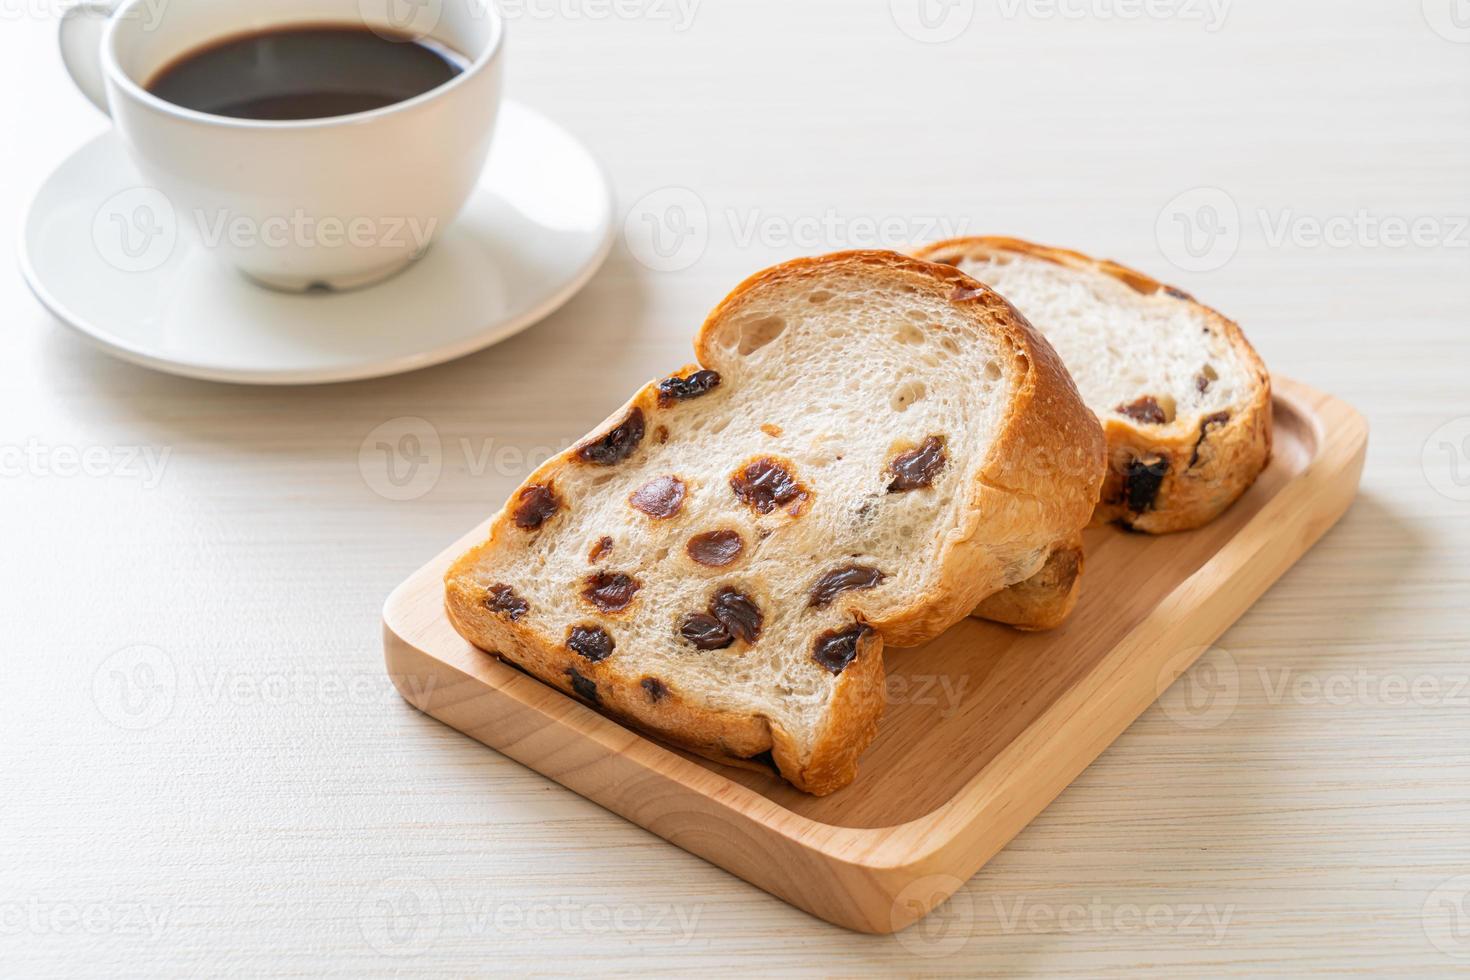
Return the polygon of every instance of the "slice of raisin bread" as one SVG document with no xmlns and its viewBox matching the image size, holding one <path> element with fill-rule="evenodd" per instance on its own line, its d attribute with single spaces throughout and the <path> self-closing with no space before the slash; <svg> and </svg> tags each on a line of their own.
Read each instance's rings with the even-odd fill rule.
<svg viewBox="0 0 1470 980">
<path fill-rule="evenodd" d="M 1236 324 L 1183 292 L 1115 263 L 1008 238 L 965 238 L 941 242 L 920 250 L 919 257 L 955 266 L 993 287 L 1019 308 L 1059 351 L 1088 404 L 1104 423 L 1111 459 L 1096 518 L 1101 522 L 1114 521 L 1139 532 L 1162 533 L 1191 529 L 1213 520 L 1250 487 L 1269 460 L 1272 431 L 1270 380 L 1264 365 Z"/>
<path fill-rule="evenodd" d="M 493 522 L 488 541 L 461 558 L 447 574 L 447 608 L 465 638 L 608 713 L 716 761 L 762 761 L 802 790 L 823 795 L 850 783 L 884 707 L 883 646 L 921 644 L 966 616 L 982 598 L 1039 571 L 1053 543 L 1087 524 L 1105 466 L 1102 432 L 1054 352 L 1002 298 L 957 270 L 886 252 L 850 252 L 786 263 L 748 279 L 714 310 L 695 339 L 698 363 L 641 390 L 583 442 L 535 471 Z"/>
</svg>

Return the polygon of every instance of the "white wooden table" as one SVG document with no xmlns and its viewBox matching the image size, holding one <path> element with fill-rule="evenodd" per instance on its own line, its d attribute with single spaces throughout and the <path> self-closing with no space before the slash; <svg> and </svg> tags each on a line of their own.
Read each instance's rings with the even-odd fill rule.
<svg viewBox="0 0 1470 980">
<path fill-rule="evenodd" d="M 0 973 L 11 975 L 328 974 L 671 971 L 1056 975 L 1334 973 L 1445 974 L 1470 967 L 1470 44 L 1445 0 L 1237 0 L 1222 7 L 1158 0 L 1137 20 L 1131 0 L 1063 0 L 1059 17 L 1041 0 L 934 0 L 925 20 L 912 0 L 684 0 L 623 0 L 528 0 L 513 7 L 509 91 L 580 133 L 605 161 L 619 196 L 620 242 L 603 273 L 563 311 L 519 338 L 451 365 L 383 381 L 291 391 L 179 381 L 112 361 L 59 328 L 11 273 L 0 277 L 0 643 Z M 1173 281 L 1238 317 L 1273 368 L 1354 402 L 1374 425 L 1362 497 L 1346 519 L 1182 681 L 922 931 L 884 938 L 853 935 L 806 916 L 405 707 L 382 677 L 377 612 L 388 590 L 435 551 L 492 510 L 540 456 L 582 433 L 639 382 L 683 361 L 701 315 L 745 274 L 794 254 L 931 236 L 949 231 L 1010 233 L 1107 254 Z M 48 0 L 0 4 L 0 243 L 7 266 L 25 198 L 49 169 L 105 124 L 68 84 L 54 51 Z M 375 428 L 422 417 L 439 437 L 438 472 L 411 501 L 384 497 L 385 458 L 359 451 Z M 1212 691 L 1232 699 L 1224 713 L 1193 710 Z"/>
</svg>

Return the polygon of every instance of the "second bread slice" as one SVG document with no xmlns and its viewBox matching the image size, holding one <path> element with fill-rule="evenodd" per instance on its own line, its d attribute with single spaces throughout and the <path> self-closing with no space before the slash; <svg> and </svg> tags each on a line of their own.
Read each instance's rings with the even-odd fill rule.
<svg viewBox="0 0 1470 980">
<path fill-rule="evenodd" d="M 1086 401 L 1104 424 L 1111 464 L 1096 513 L 1099 522 L 1113 521 L 1139 532 L 1162 533 L 1192 529 L 1214 519 L 1250 487 L 1269 460 L 1272 428 L 1270 379 L 1265 366 L 1236 324 L 1183 292 L 1115 263 L 1009 238 L 979 237 L 944 241 L 919 250 L 919 257 L 951 265 L 990 285 L 1012 302 L 1060 352 Z"/>
</svg>

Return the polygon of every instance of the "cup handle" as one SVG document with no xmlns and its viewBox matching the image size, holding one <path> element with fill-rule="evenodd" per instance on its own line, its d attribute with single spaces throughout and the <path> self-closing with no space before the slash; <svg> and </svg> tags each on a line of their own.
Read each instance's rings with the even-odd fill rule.
<svg viewBox="0 0 1470 980">
<path fill-rule="evenodd" d="M 117 0 L 85 0 L 67 8 L 63 13 L 59 24 L 58 39 L 63 62 L 72 80 L 84 95 L 104 113 L 110 115 L 101 61 L 101 43 L 104 29 L 117 7 Z"/>
</svg>

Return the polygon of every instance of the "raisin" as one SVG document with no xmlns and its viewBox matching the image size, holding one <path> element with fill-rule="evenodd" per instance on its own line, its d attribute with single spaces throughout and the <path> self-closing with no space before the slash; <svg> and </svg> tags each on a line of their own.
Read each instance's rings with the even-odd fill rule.
<svg viewBox="0 0 1470 980">
<path fill-rule="evenodd" d="M 1202 394 L 1208 391 L 1212 380 L 1202 372 L 1195 376 L 1195 385 L 1197 392 Z"/>
<path fill-rule="evenodd" d="M 726 585 L 715 592 L 705 613 L 697 613 L 687 616 L 681 627 L 682 636 L 701 650 L 725 649 L 737 639 L 753 644 L 759 637 L 763 626 L 764 617 L 756 603 L 748 596 Z"/>
<path fill-rule="evenodd" d="M 671 476 L 661 476 L 646 483 L 631 494 L 629 500 L 631 506 L 649 516 L 662 519 L 674 516 L 681 508 L 686 496 L 686 487 L 681 479 Z"/>
<path fill-rule="evenodd" d="M 595 563 L 612 551 L 614 544 L 614 540 L 609 536 L 603 536 L 594 544 L 589 554 L 589 563 Z"/>
<path fill-rule="evenodd" d="M 723 567 L 732 564 L 742 553 L 744 545 L 741 535 L 734 530 L 723 529 L 702 533 L 691 537 L 686 545 L 686 552 L 693 561 L 709 567 Z"/>
<path fill-rule="evenodd" d="M 569 630 L 566 644 L 568 648 L 594 663 L 607 659 L 613 652 L 615 643 L 611 636 L 600 627 L 576 625 Z"/>
<path fill-rule="evenodd" d="M 1144 396 L 1129 404 L 1117 406 L 1114 411 L 1138 422 L 1146 424 L 1161 425 L 1166 424 L 1168 420 L 1165 411 L 1155 398 L 1151 396 Z"/>
<path fill-rule="evenodd" d="M 586 700 L 595 704 L 600 703 L 600 697 L 595 682 L 586 677 L 574 668 L 568 668 L 566 672 L 569 678 L 574 691 L 579 696 Z"/>
<path fill-rule="evenodd" d="M 1150 510 L 1154 507 L 1159 490 L 1170 468 L 1168 458 L 1158 457 L 1148 461 L 1133 459 L 1128 462 L 1125 471 L 1124 490 L 1128 509 L 1133 512 L 1140 513 Z"/>
<path fill-rule="evenodd" d="M 703 613 L 695 613 L 686 618 L 680 629 L 681 635 L 698 649 L 706 651 L 724 649 L 733 644 L 735 638 L 722 622 L 713 616 Z"/>
<path fill-rule="evenodd" d="M 818 664 L 835 675 L 840 675 L 851 663 L 857 655 L 859 642 L 871 631 L 865 624 L 858 624 L 842 630 L 832 630 L 819 635 L 814 643 L 812 657 Z"/>
<path fill-rule="evenodd" d="M 1192 468 L 1199 462 L 1200 450 L 1212 427 L 1225 425 L 1230 419 L 1230 412 L 1222 411 L 1207 416 L 1201 420 L 1199 432 L 1188 466 Z"/>
<path fill-rule="evenodd" d="M 848 591 L 874 588 L 886 578 L 885 574 L 872 566 L 849 565 L 827 572 L 812 586 L 808 605 L 812 608 L 822 608 L 828 606 L 838 594 Z"/>
<path fill-rule="evenodd" d="M 887 493 L 900 493 L 929 487 L 947 462 L 944 439 L 938 436 L 929 436 L 919 448 L 897 455 L 889 465 L 889 472 L 894 476 L 887 488 Z"/>
<path fill-rule="evenodd" d="M 725 587 L 717 591 L 711 600 L 709 611 L 733 636 L 748 643 L 753 643 L 758 639 L 763 625 L 763 614 L 751 598 L 731 588 Z"/>
<path fill-rule="evenodd" d="M 670 377 L 660 382 L 658 399 L 661 406 L 666 406 L 677 400 L 685 400 L 700 397 L 719 385 L 722 379 L 717 372 L 709 370 L 699 370 L 686 377 Z"/>
<path fill-rule="evenodd" d="M 587 600 L 605 612 L 616 612 L 627 608 L 632 602 L 641 585 L 640 581 L 622 573 L 611 573 L 601 572 L 587 577 L 583 595 Z"/>
<path fill-rule="evenodd" d="M 792 516 L 799 516 L 810 495 L 809 491 L 799 483 L 783 464 L 773 459 L 763 457 L 748 464 L 730 479 L 730 484 L 737 498 L 761 514 L 769 514 L 778 507 L 786 507 Z"/>
<path fill-rule="evenodd" d="M 657 678 L 651 677 L 646 677 L 641 680 L 640 684 L 650 697 L 652 701 L 658 702 L 668 695 L 668 688 L 666 684 Z"/>
<path fill-rule="evenodd" d="M 528 530 L 537 529 L 556 513 L 560 505 L 551 486 L 536 484 L 522 490 L 518 498 L 520 502 L 514 512 L 514 520 L 518 528 Z"/>
<path fill-rule="evenodd" d="M 615 465 L 624 461 L 636 450 L 643 437 L 645 429 L 644 415 L 641 409 L 635 407 L 622 422 L 606 434 L 581 446 L 577 451 L 577 456 L 584 461 L 603 466 Z"/>
<path fill-rule="evenodd" d="M 503 584 L 491 585 L 487 590 L 483 605 L 492 612 L 503 615 L 513 621 L 520 619 L 529 609 L 529 605 L 522 597 L 518 596 L 510 586 Z"/>
</svg>

